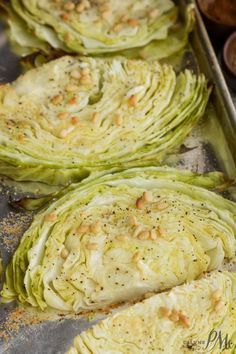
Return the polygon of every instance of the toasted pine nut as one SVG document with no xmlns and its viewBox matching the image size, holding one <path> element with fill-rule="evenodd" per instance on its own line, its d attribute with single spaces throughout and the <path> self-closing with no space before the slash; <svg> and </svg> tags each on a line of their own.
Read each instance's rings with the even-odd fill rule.
<svg viewBox="0 0 236 354">
<path fill-rule="evenodd" d="M 147 240 L 149 237 L 149 232 L 147 231 L 143 231 L 138 235 L 138 239 L 143 240 Z"/>
<path fill-rule="evenodd" d="M 117 126 L 121 126 L 123 122 L 123 119 L 121 115 L 120 114 L 116 114 L 118 115 L 115 115 L 114 119 L 115 123 Z"/>
<path fill-rule="evenodd" d="M 139 25 L 139 21 L 136 19 L 131 18 L 127 20 L 127 22 L 130 26 L 135 27 L 137 27 Z"/>
<path fill-rule="evenodd" d="M 69 253 L 69 251 L 65 248 L 63 248 L 61 252 L 61 256 L 64 260 L 65 259 L 68 257 Z"/>
<path fill-rule="evenodd" d="M 138 262 L 141 258 L 140 252 L 137 252 L 133 255 L 132 259 L 134 262 Z"/>
<path fill-rule="evenodd" d="M 51 99 L 51 102 L 56 105 L 62 102 L 63 100 L 63 96 L 61 95 L 57 95 L 55 96 Z"/>
<path fill-rule="evenodd" d="M 136 227 L 134 231 L 133 236 L 135 238 L 139 235 L 142 230 L 142 226 L 140 225 Z"/>
<path fill-rule="evenodd" d="M 185 327 L 189 327 L 190 325 L 190 321 L 188 317 L 186 315 L 181 312 L 179 314 L 179 318 L 181 322 L 182 320 L 182 322 Z"/>
<path fill-rule="evenodd" d="M 71 119 L 71 123 L 74 125 L 78 124 L 79 120 L 78 117 L 73 116 Z"/>
<path fill-rule="evenodd" d="M 218 300 L 220 301 L 216 302 L 215 307 L 215 311 L 219 311 L 223 306 L 224 308 L 224 302 L 222 300 Z"/>
<path fill-rule="evenodd" d="M 151 202 L 153 200 L 153 196 L 151 191 L 146 191 L 143 193 L 143 197 L 144 201 L 149 202 Z"/>
<path fill-rule="evenodd" d="M 142 209 L 144 206 L 144 201 L 142 197 L 139 197 L 136 201 L 136 205 L 137 209 Z"/>
<path fill-rule="evenodd" d="M 168 318 L 171 314 L 172 312 L 169 308 L 165 307 L 160 307 L 159 312 L 162 317 Z"/>
<path fill-rule="evenodd" d="M 71 17 L 70 13 L 62 13 L 61 16 L 62 19 L 66 21 L 69 20 L 70 16 Z"/>
<path fill-rule="evenodd" d="M 47 221 L 56 221 L 57 219 L 57 215 L 53 213 L 45 215 L 44 220 Z"/>
<path fill-rule="evenodd" d="M 85 75 L 80 78 L 80 83 L 84 85 L 87 85 L 92 83 L 92 81 L 90 75 Z"/>
<path fill-rule="evenodd" d="M 71 77 L 75 79 L 80 79 L 81 75 L 81 73 L 77 70 L 73 70 L 70 74 Z"/>
<path fill-rule="evenodd" d="M 100 116 L 98 112 L 94 112 L 92 118 L 92 122 L 94 123 L 98 123 L 98 122 L 100 118 Z"/>
<path fill-rule="evenodd" d="M 129 220 L 129 224 L 132 226 L 138 226 L 138 223 L 136 217 L 132 215 L 133 216 L 130 216 L 128 220 Z"/>
<path fill-rule="evenodd" d="M 96 233 L 100 232 L 101 230 L 101 223 L 102 222 L 98 221 L 96 222 L 90 226 L 90 228 L 91 232 Z"/>
<path fill-rule="evenodd" d="M 117 33 L 119 32 L 123 29 L 123 25 L 120 23 L 116 24 L 113 28 L 113 31 Z"/>
<path fill-rule="evenodd" d="M 172 311 L 169 317 L 171 321 L 176 322 L 180 321 L 179 320 L 179 312 L 175 310 L 172 310 Z"/>
<path fill-rule="evenodd" d="M 62 112 L 58 114 L 58 117 L 60 120 L 64 120 L 68 118 L 69 114 L 69 113 L 66 112 Z"/>
<path fill-rule="evenodd" d="M 85 4 L 83 3 L 81 3 L 76 6 L 76 10 L 78 13 L 82 13 L 85 9 Z"/>
<path fill-rule="evenodd" d="M 81 74 L 82 76 L 86 76 L 90 74 L 90 70 L 89 67 L 86 67 L 81 70 Z"/>
<path fill-rule="evenodd" d="M 73 84 L 68 84 L 65 89 L 66 89 L 67 92 L 75 92 L 78 88 L 79 87 Z"/>
<path fill-rule="evenodd" d="M 19 134 L 17 138 L 19 140 L 17 141 L 24 142 L 25 140 L 25 135 L 21 134 Z"/>
<path fill-rule="evenodd" d="M 150 232 L 150 239 L 154 241 L 155 240 L 157 239 L 157 234 L 155 229 L 152 229 Z"/>
<path fill-rule="evenodd" d="M 74 129 L 74 127 L 72 126 L 68 127 L 70 128 L 64 129 L 60 132 L 60 138 L 66 138 Z"/>
<path fill-rule="evenodd" d="M 85 233 L 89 231 L 90 226 L 86 224 L 82 224 L 77 228 L 77 232 L 80 233 Z"/>
<path fill-rule="evenodd" d="M 87 0 L 83 0 L 83 2 L 85 9 L 87 9 L 91 7 L 91 5 L 89 1 Z"/>
<path fill-rule="evenodd" d="M 72 97 L 68 102 L 68 103 L 73 105 L 77 103 L 77 98 L 76 97 Z"/>
<path fill-rule="evenodd" d="M 102 15 L 102 18 L 106 20 L 110 18 L 111 12 L 108 10 L 104 11 L 103 11 L 101 15 Z"/>
<path fill-rule="evenodd" d="M 111 5 L 108 3 L 104 3 L 106 4 L 102 4 L 99 8 L 100 12 L 109 11 L 111 11 Z"/>
<path fill-rule="evenodd" d="M 70 1 L 64 4 L 64 9 L 70 11 L 74 9 L 75 8 L 75 4 L 72 2 Z"/>
<path fill-rule="evenodd" d="M 137 96 L 136 95 L 132 95 L 129 97 L 128 104 L 129 102 L 129 106 L 133 107 L 137 106 L 138 101 L 137 100 Z"/>
<path fill-rule="evenodd" d="M 166 235 L 166 231 L 164 230 L 162 226 L 158 226 L 158 229 L 157 229 L 159 236 L 164 237 Z"/>
<path fill-rule="evenodd" d="M 159 10 L 157 9 L 158 8 L 154 9 L 149 12 L 149 16 L 151 19 L 155 19 L 159 14 Z"/>
<path fill-rule="evenodd" d="M 87 249 L 90 250 L 97 250 L 98 249 L 98 245 L 95 243 L 88 243 L 86 246 Z"/>
<path fill-rule="evenodd" d="M 116 238 L 118 241 L 124 242 L 128 240 L 128 237 L 124 235 L 117 235 Z"/>
<path fill-rule="evenodd" d="M 122 21 L 120 22 L 127 22 L 128 20 L 128 15 L 126 14 L 122 16 L 120 20 Z"/>
<path fill-rule="evenodd" d="M 212 300 L 218 302 L 220 299 L 222 295 L 220 290 L 218 289 L 219 290 L 215 290 L 212 294 Z"/>
</svg>

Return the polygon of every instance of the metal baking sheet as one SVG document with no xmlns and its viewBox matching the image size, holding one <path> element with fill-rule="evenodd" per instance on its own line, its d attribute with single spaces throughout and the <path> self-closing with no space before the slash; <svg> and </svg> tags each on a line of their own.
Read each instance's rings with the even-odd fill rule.
<svg viewBox="0 0 236 354">
<path fill-rule="evenodd" d="M 207 77 L 214 88 L 205 116 L 188 137 L 179 151 L 167 157 L 166 163 L 181 168 L 188 168 L 199 173 L 218 170 L 223 172 L 231 179 L 236 179 L 236 112 L 203 23 L 200 14 L 196 8 L 196 17 L 197 21 L 195 29 L 190 38 L 190 48 L 186 51 L 182 60 L 182 67 L 190 67 L 195 70 L 201 70 Z M 72 343 L 73 339 L 78 333 L 92 325 L 96 321 L 107 313 L 100 313 L 92 316 L 91 314 L 85 316 L 51 312 L 40 313 L 35 310 L 18 306 L 15 302 L 7 305 L 0 304 L 0 354 L 56 354 L 65 353 Z M 0 196 L 0 253 L 6 266 L 17 245 L 24 231 L 32 221 L 32 213 L 17 211 L 8 204 L 9 191 L 2 188 Z M 0 83 L 14 80 L 20 73 L 19 60 L 10 52 L 0 27 Z M 236 200 L 236 193 L 232 188 L 230 197 Z M 185 7 L 185 3 L 181 1 L 181 8 Z"/>
</svg>

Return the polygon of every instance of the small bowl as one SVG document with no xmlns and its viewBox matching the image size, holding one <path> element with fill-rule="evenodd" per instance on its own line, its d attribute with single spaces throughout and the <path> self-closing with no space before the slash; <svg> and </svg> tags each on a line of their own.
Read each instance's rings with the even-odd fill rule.
<svg viewBox="0 0 236 354">
<path fill-rule="evenodd" d="M 224 46 L 223 55 L 224 60 L 225 64 L 230 72 L 235 76 L 236 76 L 236 31 L 232 33 L 227 40 Z"/>
<path fill-rule="evenodd" d="M 203 14 L 206 25 L 213 38 L 221 39 L 225 39 L 232 31 L 236 30 L 236 0 L 197 0 L 198 5 L 200 9 Z"/>
</svg>

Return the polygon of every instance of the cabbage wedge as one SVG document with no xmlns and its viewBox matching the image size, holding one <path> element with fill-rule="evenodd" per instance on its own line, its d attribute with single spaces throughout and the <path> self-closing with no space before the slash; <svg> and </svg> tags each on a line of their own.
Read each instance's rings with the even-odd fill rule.
<svg viewBox="0 0 236 354">
<path fill-rule="evenodd" d="M 44 182 L 50 185 L 62 185 L 81 180 L 92 172 L 156 164 L 160 164 L 167 153 L 178 147 L 194 125 L 203 114 L 208 101 L 210 90 L 203 75 L 196 76 L 187 70 L 177 76 L 171 66 L 159 64 L 157 61 L 147 62 L 140 60 L 129 60 L 121 57 L 112 59 L 78 58 L 66 56 L 30 71 L 23 75 L 11 85 L 0 86 L 0 174 L 18 181 L 33 181 Z"/>
<path fill-rule="evenodd" d="M 183 18 L 178 19 L 176 7 L 168 1 L 163 8 L 169 8 L 167 18 L 169 18 L 168 26 L 166 27 L 167 22 L 163 20 L 163 15 L 156 9 L 152 12 L 145 2 L 136 3 L 133 7 L 137 14 L 137 7 L 145 7 L 146 20 L 142 14 L 143 21 L 151 24 L 152 21 L 159 22 L 161 26 L 162 35 L 152 40 L 151 35 L 144 46 L 136 40 L 132 43 L 128 42 L 128 47 L 125 43 L 126 50 L 120 42 L 121 38 L 126 41 L 130 41 L 135 34 L 134 28 L 124 23 L 119 26 L 124 28 L 121 32 L 110 32 L 109 39 L 114 35 L 114 40 L 118 41 L 115 48 L 110 44 L 105 47 L 102 54 L 109 53 L 119 54 L 131 58 L 160 59 L 166 58 L 175 54 L 181 50 L 187 45 L 189 33 L 192 31 L 195 20 L 194 15 L 194 5 L 186 5 L 186 9 Z M 20 2 L 11 1 L 12 3 L 4 1 L 0 4 L 6 11 L 4 18 L 7 20 L 9 27 L 8 31 L 13 51 L 23 57 L 39 52 L 44 53 L 48 56 L 57 55 L 58 51 L 72 53 L 90 53 L 99 55 L 101 48 L 86 48 L 86 41 L 82 48 L 68 47 L 68 40 L 62 39 L 60 41 L 54 30 L 36 21 L 27 11 L 26 7 L 22 6 L 18 6 Z M 112 25 L 104 18 L 104 24 L 97 28 L 98 25 L 94 25 L 92 37 L 96 37 L 97 33 L 95 29 L 105 33 L 107 28 Z M 131 6 L 131 3 L 125 2 L 121 7 L 107 2 L 106 7 L 119 7 L 119 11 L 125 12 L 124 6 Z M 93 12 L 93 21 L 95 18 L 95 12 L 98 11 L 99 7 L 91 3 L 91 8 L 86 12 Z M 85 21 L 86 15 L 76 14 L 80 17 L 81 21 Z M 158 6 L 158 1 L 154 1 L 152 6 Z M 156 14 L 156 18 L 151 19 L 150 14 L 152 16 Z M 57 7 L 61 5 L 57 1 Z M 100 4 L 100 9 L 104 5 Z M 162 1 L 163 5 L 166 2 Z M 60 18 L 59 22 L 63 21 Z M 91 29 L 91 22 L 89 26 Z"/>
<path fill-rule="evenodd" d="M 171 291 L 154 296 L 125 310 L 119 312 L 102 321 L 93 327 L 82 333 L 74 339 L 74 345 L 66 354 L 103 354 L 107 353 L 122 354 L 133 354 L 144 353 L 167 354 L 206 353 L 217 354 L 221 353 L 234 354 L 236 347 L 236 273 L 223 272 L 223 273 L 214 272 L 206 277 L 172 289 Z"/>
<path fill-rule="evenodd" d="M 142 298 L 147 292 L 161 291 L 197 278 L 205 272 L 221 267 L 225 258 L 230 259 L 234 257 L 236 248 L 236 204 L 204 188 L 214 188 L 222 183 L 222 174 L 213 173 L 201 176 L 190 172 L 166 168 L 149 167 L 141 169 L 133 169 L 123 172 L 85 181 L 70 187 L 46 209 L 36 215 L 30 227 L 23 237 L 6 271 L 6 280 L 2 293 L 3 301 L 17 300 L 45 310 L 49 307 L 60 310 L 80 312 L 84 310 L 91 310 L 105 308 L 118 303 Z"/>
<path fill-rule="evenodd" d="M 147 0 L 139 2 L 132 0 L 127 0 L 121 3 L 114 0 L 91 2 L 87 0 L 83 0 L 78 3 L 70 1 L 64 1 L 42 0 L 38 1 L 26 0 L 11 0 L 10 4 L 6 1 L 2 3 L 8 8 L 25 23 L 25 32 L 31 31 L 36 36 L 35 47 L 38 39 L 43 43 L 47 43 L 54 48 L 82 54 L 96 54 L 110 52 L 116 52 L 123 49 L 143 46 L 154 40 L 162 40 L 168 37 L 169 28 L 176 23 L 178 13 L 177 8 L 171 0 Z M 19 38 L 16 32 L 14 37 Z M 16 22 L 16 17 L 12 22 Z M 33 39 L 29 41 L 33 43 Z"/>
</svg>

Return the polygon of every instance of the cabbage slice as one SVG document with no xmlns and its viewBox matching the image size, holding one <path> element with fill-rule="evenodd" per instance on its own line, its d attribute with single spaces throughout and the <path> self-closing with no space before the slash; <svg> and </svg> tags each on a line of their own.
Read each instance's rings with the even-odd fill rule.
<svg viewBox="0 0 236 354">
<path fill-rule="evenodd" d="M 38 53 L 44 54 L 46 62 L 51 57 L 58 57 L 58 50 L 70 53 L 74 51 L 69 48 L 66 44 L 60 41 L 53 36 L 50 28 L 44 27 L 38 23 L 36 24 L 34 18 L 28 14 L 28 17 L 19 5 L 17 12 L 14 10 L 10 3 L 3 3 L 0 6 L 3 6 L 6 12 L 3 16 L 7 21 L 9 25 L 9 38 L 11 42 L 12 48 L 15 53 L 23 57 Z M 162 39 L 156 39 L 141 47 L 138 46 L 134 48 L 114 52 L 114 55 L 123 55 L 129 58 L 142 58 L 148 60 L 168 58 L 179 52 L 187 45 L 189 33 L 192 31 L 195 20 L 194 11 L 194 6 L 191 4 L 186 6 L 184 18 L 173 23 L 169 29 L 166 37 Z M 107 54 L 111 55 L 112 53 Z"/>
<path fill-rule="evenodd" d="M 66 56 L 27 72 L 11 85 L 5 85 L 0 88 L 0 174 L 19 181 L 35 181 L 44 182 L 50 185 L 65 185 L 71 182 L 81 180 L 92 172 L 155 164 L 160 164 L 167 153 L 180 145 L 193 126 L 202 116 L 208 101 L 210 90 L 203 75 L 196 76 L 187 70 L 177 76 L 172 67 L 167 65 L 161 65 L 157 61 L 147 62 L 140 60 L 129 60 L 121 57 L 109 59 L 81 58 Z"/>
<path fill-rule="evenodd" d="M 113 353 L 133 354 L 144 353 L 148 353 L 183 354 L 192 352 L 217 354 L 222 353 L 235 353 L 236 343 L 236 273 L 222 272 L 224 273 L 215 272 L 199 280 L 174 288 L 170 291 L 157 295 L 117 313 L 111 316 L 77 336 L 74 341 L 74 345 L 66 354 L 83 354 L 94 353 L 98 354 Z"/>
<path fill-rule="evenodd" d="M 17 299 L 21 302 L 30 304 L 43 310 L 50 307 L 60 310 L 77 312 L 102 308 L 125 301 L 142 298 L 147 292 L 161 291 L 197 278 L 205 272 L 221 267 L 224 260 L 234 258 L 236 248 L 236 204 L 202 187 L 215 188 L 221 181 L 221 177 L 215 173 L 201 176 L 190 172 L 166 168 L 149 167 L 141 169 L 134 169 L 85 181 L 71 187 L 47 208 L 35 216 L 33 223 L 23 237 L 7 269 L 2 295 L 4 302 Z"/>
<path fill-rule="evenodd" d="M 139 47 L 144 45 L 155 39 L 161 40 L 167 38 L 169 29 L 176 22 L 177 14 L 177 8 L 171 0 L 146 0 L 141 2 L 137 2 L 133 0 L 128 0 L 122 3 L 122 7 L 116 0 L 100 1 L 95 3 L 86 1 L 88 7 L 79 13 L 77 7 L 82 5 L 83 1 L 79 5 L 74 4 L 74 8 L 70 10 L 65 9 L 66 4 L 65 1 L 37 1 L 11 0 L 11 6 L 16 14 L 24 20 L 31 31 L 35 33 L 37 37 L 44 41 L 49 43 L 54 48 L 68 48 L 71 52 L 96 54 L 106 52 L 112 52 L 128 48 Z"/>
</svg>

